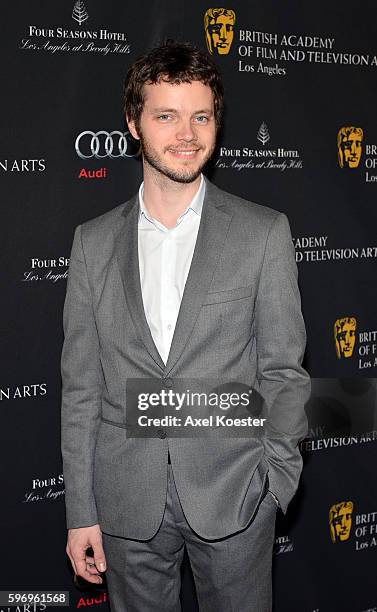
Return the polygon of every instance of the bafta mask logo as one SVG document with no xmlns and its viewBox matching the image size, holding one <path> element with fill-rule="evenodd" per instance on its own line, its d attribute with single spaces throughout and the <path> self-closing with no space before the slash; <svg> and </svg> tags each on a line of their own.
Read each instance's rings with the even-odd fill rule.
<svg viewBox="0 0 377 612">
<path fill-rule="evenodd" d="M 342 317 L 344 318 L 337 319 L 334 324 L 334 336 L 336 351 L 338 359 L 351 357 L 354 349 L 356 337 L 356 317 Z"/>
<path fill-rule="evenodd" d="M 230 9 L 220 8 L 210 8 L 205 12 L 204 19 L 204 23 L 205 35 L 208 52 L 212 55 L 225 55 L 229 53 L 233 41 L 234 31 L 234 27 L 236 19 L 236 15 L 234 11 Z"/>
<path fill-rule="evenodd" d="M 352 169 L 358 167 L 361 159 L 363 134 L 363 129 L 359 127 L 350 126 L 348 127 L 342 127 L 338 132 L 337 140 L 338 150 L 338 158 L 340 167 L 342 168 L 346 167 Z"/>
<path fill-rule="evenodd" d="M 353 501 L 343 501 L 331 506 L 329 513 L 329 522 L 331 538 L 333 543 L 349 540 L 352 523 Z"/>
</svg>

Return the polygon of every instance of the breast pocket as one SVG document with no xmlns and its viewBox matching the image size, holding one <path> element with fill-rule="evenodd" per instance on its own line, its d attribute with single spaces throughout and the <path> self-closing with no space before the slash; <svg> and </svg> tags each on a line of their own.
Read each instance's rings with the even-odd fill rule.
<svg viewBox="0 0 377 612">
<path fill-rule="evenodd" d="M 203 302 L 203 306 L 206 305 L 222 303 L 238 300 L 244 299 L 252 296 L 252 286 L 245 286 L 233 289 L 214 292 L 208 292 L 206 297 Z"/>
</svg>

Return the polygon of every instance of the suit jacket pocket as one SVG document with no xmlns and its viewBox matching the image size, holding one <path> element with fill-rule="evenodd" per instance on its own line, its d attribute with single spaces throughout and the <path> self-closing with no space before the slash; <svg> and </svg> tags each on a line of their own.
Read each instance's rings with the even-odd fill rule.
<svg viewBox="0 0 377 612">
<path fill-rule="evenodd" d="M 117 422 L 101 417 L 101 421 L 109 425 L 125 429 L 130 429 L 130 427 L 125 424 L 121 422 Z"/>
<path fill-rule="evenodd" d="M 252 295 L 252 286 L 246 286 L 233 289 L 207 293 L 202 305 L 213 304 L 227 302 L 249 297 Z"/>
</svg>

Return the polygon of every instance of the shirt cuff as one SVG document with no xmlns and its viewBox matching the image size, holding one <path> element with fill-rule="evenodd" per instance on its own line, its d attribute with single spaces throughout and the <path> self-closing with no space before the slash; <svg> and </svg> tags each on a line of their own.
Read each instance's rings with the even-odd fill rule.
<svg viewBox="0 0 377 612">
<path fill-rule="evenodd" d="M 276 495 L 269 489 L 269 491 L 274 498 L 276 502 L 278 507 L 280 507 L 280 503 Z"/>
</svg>

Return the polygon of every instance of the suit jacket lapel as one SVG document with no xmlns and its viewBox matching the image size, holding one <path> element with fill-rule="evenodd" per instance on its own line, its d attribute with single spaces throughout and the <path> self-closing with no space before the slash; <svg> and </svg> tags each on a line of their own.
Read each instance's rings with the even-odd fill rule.
<svg viewBox="0 0 377 612">
<path fill-rule="evenodd" d="M 159 353 L 153 340 L 145 314 L 142 296 L 140 279 L 138 249 L 138 221 L 139 213 L 138 196 L 137 194 L 127 202 L 122 213 L 125 219 L 118 231 L 115 241 L 115 250 L 118 261 L 123 284 L 124 291 L 128 308 L 138 334 L 145 346 L 149 354 L 158 366 L 163 370 L 165 365 Z"/>
<path fill-rule="evenodd" d="M 168 359 L 163 375 L 168 375 L 180 357 L 190 337 L 201 307 L 213 277 L 226 237 L 232 217 L 232 214 L 227 211 L 220 191 L 206 178 L 206 188 L 201 217 L 195 248 L 181 303 L 177 321 Z"/>
<path fill-rule="evenodd" d="M 142 296 L 140 279 L 138 249 L 138 222 L 139 210 L 137 194 L 126 203 L 122 214 L 126 218 L 117 233 L 115 241 L 115 249 L 119 264 L 127 304 L 136 329 L 149 354 L 155 362 L 163 371 L 164 376 L 168 375 L 180 357 L 191 334 L 220 257 L 232 216 L 226 209 L 226 204 L 222 196 L 222 192 L 206 179 L 206 188 L 198 234 L 192 260 L 183 295 L 166 367 L 153 340 L 145 314 Z"/>
</svg>

